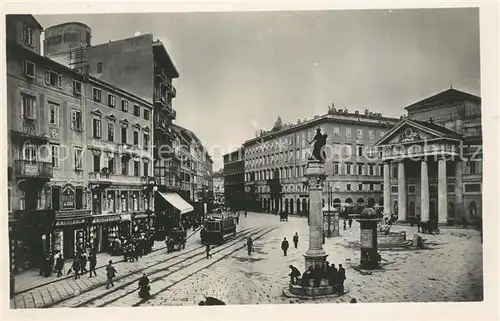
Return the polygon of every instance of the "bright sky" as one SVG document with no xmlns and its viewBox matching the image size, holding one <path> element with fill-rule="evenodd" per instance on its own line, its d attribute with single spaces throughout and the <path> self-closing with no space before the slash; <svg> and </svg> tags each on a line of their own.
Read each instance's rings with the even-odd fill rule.
<svg viewBox="0 0 500 321">
<path fill-rule="evenodd" d="M 152 33 L 164 42 L 180 74 L 180 78 L 176 80 L 177 94 L 174 104 L 177 114 L 176 123 L 195 132 L 214 158 L 214 171 L 222 166 L 221 151 L 230 152 L 246 140 L 254 137 L 259 128 L 270 129 L 279 115 L 287 123 L 325 113 L 332 102 L 338 107 L 346 107 L 350 110 L 381 112 L 386 116 L 399 117 L 403 112 L 403 107 L 423 98 L 452 87 L 480 96 L 479 9 L 411 9 L 407 10 L 366 10 L 287 12 L 188 13 L 89 15 L 36 15 L 43 27 L 71 21 L 83 22 L 92 28 L 92 44 L 134 36 L 135 32 Z"/>
</svg>

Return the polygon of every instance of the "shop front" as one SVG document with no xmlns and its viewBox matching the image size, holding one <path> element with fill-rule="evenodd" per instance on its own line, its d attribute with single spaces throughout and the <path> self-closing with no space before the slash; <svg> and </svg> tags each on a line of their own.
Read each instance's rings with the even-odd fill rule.
<svg viewBox="0 0 500 321">
<path fill-rule="evenodd" d="M 51 235 L 54 224 L 54 212 L 50 209 L 45 209 L 41 210 L 19 210 L 14 212 L 15 224 L 10 225 L 9 231 L 9 235 L 11 242 L 10 246 L 11 266 L 14 272 L 18 272 L 35 268 L 39 268 L 44 261 L 44 257 L 49 254 L 50 249 Z"/>
<path fill-rule="evenodd" d="M 132 232 L 133 234 L 142 233 L 146 233 L 149 231 L 150 227 L 150 214 L 146 213 L 147 212 L 143 212 L 141 213 L 132 213 Z"/>
<path fill-rule="evenodd" d="M 113 215 L 109 214 L 102 215 L 93 215 L 93 225 L 91 229 L 91 237 L 92 243 L 97 252 L 104 252 L 111 253 L 113 240 L 120 236 L 119 233 L 119 229 L 121 220 L 121 216 L 116 214 Z"/>
<path fill-rule="evenodd" d="M 120 237 L 123 237 L 127 239 L 130 239 L 132 230 L 132 215 L 131 213 L 129 214 L 121 214 L 120 217 L 121 221 L 119 229 L 119 233 Z"/>
<path fill-rule="evenodd" d="M 68 259 L 74 258 L 77 253 L 88 250 L 91 246 L 90 229 L 92 222 L 92 218 L 90 215 L 90 211 L 86 211 L 86 215 L 80 212 L 72 213 L 70 214 L 81 214 L 79 215 L 70 215 L 66 212 L 64 216 L 59 213 L 56 216 L 56 220 L 52 240 L 52 244 L 53 254 L 57 251 L 63 255 L 63 258 Z"/>
</svg>

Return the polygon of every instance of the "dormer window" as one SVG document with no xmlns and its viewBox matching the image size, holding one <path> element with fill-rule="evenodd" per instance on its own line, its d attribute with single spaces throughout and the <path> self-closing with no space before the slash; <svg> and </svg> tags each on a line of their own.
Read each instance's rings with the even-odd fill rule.
<svg viewBox="0 0 500 321">
<path fill-rule="evenodd" d="M 23 40 L 22 38 L 23 43 L 28 45 L 30 46 L 34 46 L 35 44 L 35 32 L 34 28 L 30 26 L 25 24 L 24 26 L 23 24 Z"/>
</svg>

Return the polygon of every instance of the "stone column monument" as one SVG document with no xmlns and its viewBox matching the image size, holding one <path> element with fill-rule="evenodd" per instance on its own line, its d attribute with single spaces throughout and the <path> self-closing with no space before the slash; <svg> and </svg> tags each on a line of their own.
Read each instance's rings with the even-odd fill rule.
<svg viewBox="0 0 500 321">
<path fill-rule="evenodd" d="M 326 261 L 327 254 L 324 250 L 322 245 L 323 243 L 323 223 L 322 200 L 322 195 L 323 183 L 326 177 L 324 170 L 324 166 L 321 161 L 310 159 L 308 165 L 305 175 L 308 179 L 309 185 L 310 207 L 309 238 L 309 247 L 307 251 L 304 255 L 305 259 L 305 269 L 316 264 L 321 264 Z"/>
<path fill-rule="evenodd" d="M 327 254 L 323 249 L 323 227 L 322 194 L 323 184 L 326 177 L 324 169 L 324 164 L 327 157 L 324 148 L 326 144 L 327 135 L 321 133 L 321 129 L 317 128 L 315 138 L 309 143 L 313 144 L 313 148 L 311 156 L 308 161 L 308 166 L 305 175 L 309 183 L 310 208 L 309 215 L 309 247 L 307 251 L 304 255 L 305 259 L 305 266 L 306 270 L 310 266 L 314 266 L 317 264 L 321 264 L 326 261 Z"/>
</svg>

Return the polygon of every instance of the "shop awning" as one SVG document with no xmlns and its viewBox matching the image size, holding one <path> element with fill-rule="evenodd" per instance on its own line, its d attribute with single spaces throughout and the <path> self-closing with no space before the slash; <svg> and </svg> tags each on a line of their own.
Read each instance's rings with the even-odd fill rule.
<svg viewBox="0 0 500 321">
<path fill-rule="evenodd" d="M 158 192 L 166 201 L 179 210 L 181 214 L 184 214 L 190 212 L 194 210 L 194 208 L 179 195 L 176 193 L 164 193 Z"/>
</svg>

